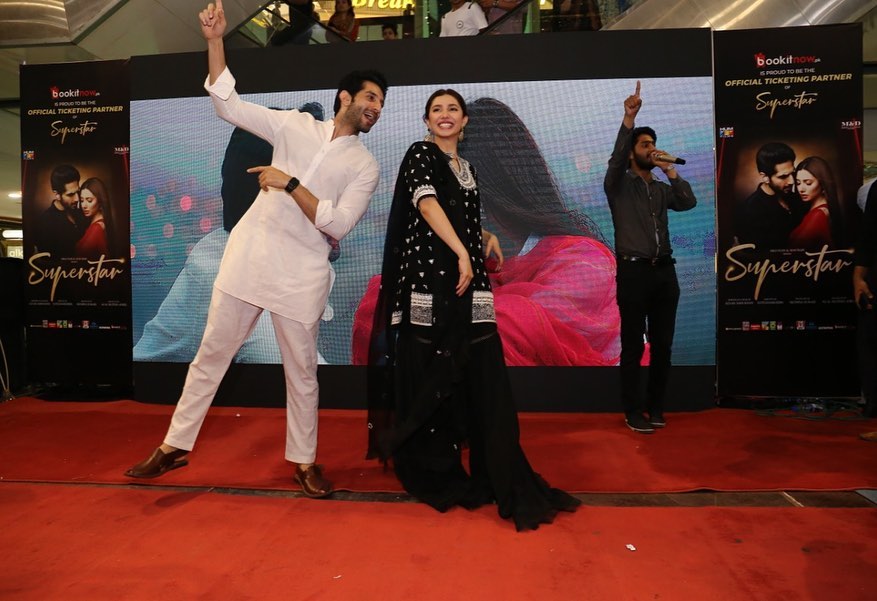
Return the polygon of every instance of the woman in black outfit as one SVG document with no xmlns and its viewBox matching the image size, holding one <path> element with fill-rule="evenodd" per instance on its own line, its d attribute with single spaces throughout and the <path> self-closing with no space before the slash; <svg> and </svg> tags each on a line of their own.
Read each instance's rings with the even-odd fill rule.
<svg viewBox="0 0 877 601">
<path fill-rule="evenodd" d="M 429 131 L 427 140 L 411 145 L 399 169 L 385 244 L 381 284 L 371 343 L 370 440 L 369 456 L 392 461 L 398 478 L 409 493 L 442 512 L 457 504 L 470 509 L 495 501 L 502 518 L 512 518 L 518 530 L 534 529 L 553 520 L 558 511 L 573 511 L 580 501 L 564 492 L 551 487 L 531 468 L 519 444 L 518 422 L 495 320 L 493 297 L 484 258 L 492 252 L 502 259 L 497 239 L 481 228 L 481 208 L 476 175 L 471 165 L 457 154 L 457 145 L 468 119 L 465 101 L 454 90 L 438 90 L 428 99 L 424 119 Z M 469 448 L 469 470 L 463 469 L 463 447 Z"/>
</svg>

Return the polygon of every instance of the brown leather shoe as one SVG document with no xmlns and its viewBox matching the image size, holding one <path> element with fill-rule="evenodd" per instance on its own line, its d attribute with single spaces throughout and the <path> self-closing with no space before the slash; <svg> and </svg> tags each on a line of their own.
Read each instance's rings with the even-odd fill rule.
<svg viewBox="0 0 877 601">
<path fill-rule="evenodd" d="M 872 431 L 870 432 L 863 433 L 858 436 L 863 440 L 873 442 L 877 442 L 877 431 Z"/>
<path fill-rule="evenodd" d="M 322 476 L 321 466 L 316 465 L 312 465 L 306 469 L 302 469 L 300 465 L 297 465 L 294 476 L 294 481 L 300 485 L 304 494 L 311 498 L 321 498 L 329 496 L 333 491 L 332 483 Z"/>
<path fill-rule="evenodd" d="M 137 478 L 154 478 L 159 476 L 168 471 L 188 465 L 188 461 L 180 458 L 188 454 L 189 451 L 179 449 L 166 454 L 160 448 L 156 448 L 150 457 L 128 469 L 125 473 L 126 476 Z"/>
</svg>

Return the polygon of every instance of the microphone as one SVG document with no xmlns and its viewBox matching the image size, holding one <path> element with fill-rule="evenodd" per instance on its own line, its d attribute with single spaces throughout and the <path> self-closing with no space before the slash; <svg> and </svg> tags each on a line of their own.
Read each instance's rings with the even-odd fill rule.
<svg viewBox="0 0 877 601">
<path fill-rule="evenodd" d="M 665 153 L 659 153 L 654 156 L 654 160 L 657 161 L 672 163 L 682 165 L 686 165 L 686 160 L 681 158 L 676 157 Z"/>
</svg>

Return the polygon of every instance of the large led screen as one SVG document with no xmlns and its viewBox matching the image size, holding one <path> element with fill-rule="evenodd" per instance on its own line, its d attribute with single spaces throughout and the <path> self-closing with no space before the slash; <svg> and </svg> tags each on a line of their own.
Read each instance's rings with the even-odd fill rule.
<svg viewBox="0 0 877 601">
<path fill-rule="evenodd" d="M 536 348 L 550 347 L 559 329 L 577 336 L 591 351 L 579 365 L 617 365 L 619 320 L 614 294 L 613 226 L 602 183 L 623 112 L 622 103 L 641 80 L 643 105 L 636 124 L 655 128 L 659 147 L 688 161 L 678 172 L 691 183 L 699 203 L 692 211 L 671 214 L 670 227 L 681 291 L 673 356 L 676 365 L 710 365 L 715 364 L 714 179 L 712 79 L 708 76 L 642 77 L 460 83 L 450 80 L 431 85 L 392 85 L 380 121 L 363 140 L 381 166 L 381 179 L 365 218 L 341 244 L 341 255 L 332 263 L 337 276 L 321 321 L 318 349 L 323 363 L 345 365 L 358 362 L 359 327 L 368 316 L 360 306 L 372 278 L 379 273 L 386 220 L 399 163 L 409 144 L 424 137 L 423 106 L 430 93 L 440 86 L 458 90 L 472 107 L 471 123 L 460 151 L 476 168 L 481 181 L 485 228 L 500 234 L 507 260 L 517 263 L 536 290 L 526 301 L 537 304 L 545 320 L 513 323 L 514 313 L 501 318 L 500 332 L 516 330 Z M 134 361 L 190 362 L 202 335 L 211 291 L 230 225 L 251 200 L 241 162 L 266 150 L 215 116 L 210 99 L 205 96 L 132 101 L 131 109 L 131 189 Z M 335 89 L 243 94 L 245 100 L 280 109 L 297 108 L 330 118 Z M 280 363 L 269 318 L 262 320 L 235 360 L 244 363 Z M 565 365 L 564 359 L 544 359 L 551 354 L 535 352 L 509 362 L 518 365 Z M 555 182 L 538 190 L 527 189 L 533 180 Z M 503 284 L 495 282 L 496 303 L 501 304 Z"/>
</svg>

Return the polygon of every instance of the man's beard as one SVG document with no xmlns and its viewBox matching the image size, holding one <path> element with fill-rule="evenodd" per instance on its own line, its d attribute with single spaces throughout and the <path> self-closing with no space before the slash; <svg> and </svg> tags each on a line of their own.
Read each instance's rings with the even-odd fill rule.
<svg viewBox="0 0 877 601">
<path fill-rule="evenodd" d="M 783 196 L 788 196 L 792 194 L 794 190 L 794 186 L 780 187 L 776 187 L 769 184 L 769 186 L 773 191 L 776 195 Z"/>
<path fill-rule="evenodd" d="M 649 160 L 644 160 L 638 155 L 634 154 L 633 158 L 635 163 L 637 167 L 643 170 L 650 170 L 655 167 L 654 163 Z"/>
<path fill-rule="evenodd" d="M 364 122 L 364 118 L 365 108 L 352 106 L 348 113 L 347 117 L 350 121 L 354 129 L 358 133 L 368 133 L 373 125 L 368 122 Z"/>
</svg>

